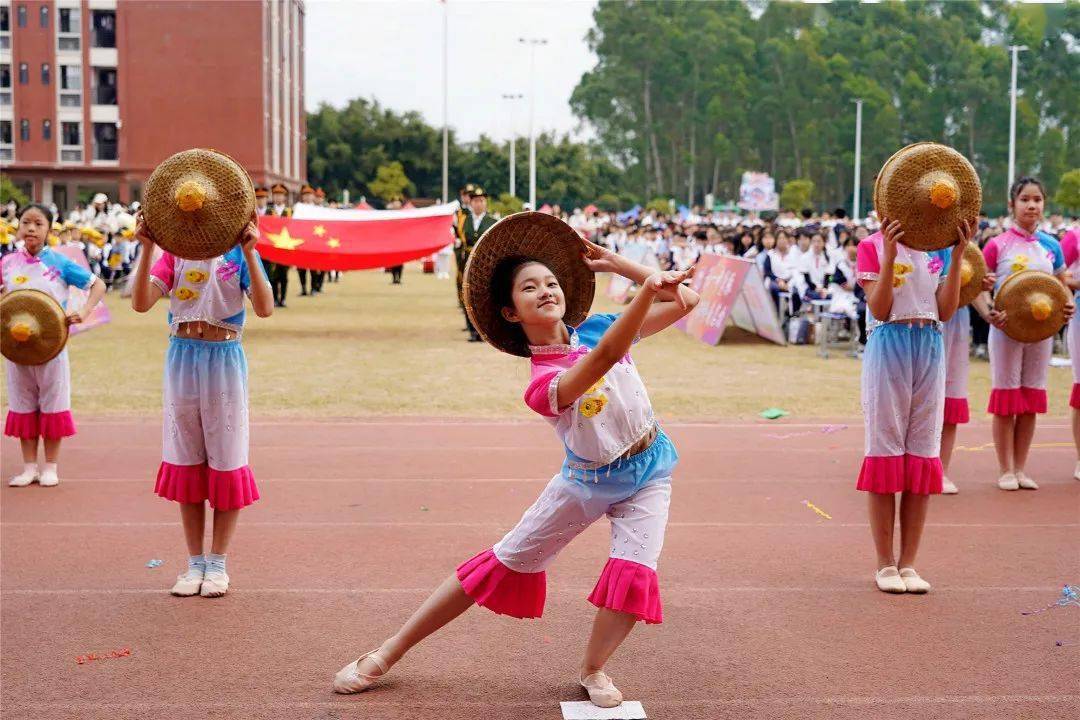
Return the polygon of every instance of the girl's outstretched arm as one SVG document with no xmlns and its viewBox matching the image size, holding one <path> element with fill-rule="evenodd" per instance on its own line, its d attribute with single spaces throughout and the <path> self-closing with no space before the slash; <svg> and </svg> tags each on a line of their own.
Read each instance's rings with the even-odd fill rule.
<svg viewBox="0 0 1080 720">
<path fill-rule="evenodd" d="M 692 269 L 682 272 L 659 272 L 646 279 L 636 297 L 605 333 L 596 347 L 562 375 L 557 388 L 557 403 L 559 408 L 565 408 L 572 404 L 607 373 L 614 365 L 628 353 L 634 341 L 639 337 L 652 308 L 655 297 L 664 290 L 672 292 L 692 273 Z M 676 305 L 672 302 L 660 305 Z"/>
<path fill-rule="evenodd" d="M 583 251 L 583 259 L 587 266 L 594 272 L 611 272 L 619 275 L 640 286 L 656 271 L 585 239 L 582 239 Z M 666 289 L 656 294 L 659 301 L 677 300 L 681 296 L 685 302 L 689 304 L 692 291 L 688 288 L 681 285 L 670 290 Z"/>
</svg>

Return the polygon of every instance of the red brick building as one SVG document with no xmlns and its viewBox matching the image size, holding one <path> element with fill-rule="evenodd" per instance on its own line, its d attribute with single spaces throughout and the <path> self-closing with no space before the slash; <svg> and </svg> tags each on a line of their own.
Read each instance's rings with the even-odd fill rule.
<svg viewBox="0 0 1080 720">
<path fill-rule="evenodd" d="M 0 0 L 0 170 L 36 201 L 54 202 L 64 211 L 98 191 L 124 202 L 139 199 L 143 182 L 164 157 L 190 147 L 211 147 L 233 156 L 261 184 L 283 182 L 295 191 L 306 176 L 306 137 L 304 108 L 304 0 Z"/>
</svg>

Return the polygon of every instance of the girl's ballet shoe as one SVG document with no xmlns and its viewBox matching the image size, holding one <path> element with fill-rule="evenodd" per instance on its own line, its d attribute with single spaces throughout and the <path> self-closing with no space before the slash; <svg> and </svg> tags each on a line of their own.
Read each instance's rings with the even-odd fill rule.
<svg viewBox="0 0 1080 720">
<path fill-rule="evenodd" d="M 1018 472 L 1016 475 L 1019 487 L 1025 489 L 1030 489 L 1035 490 L 1039 489 L 1038 484 L 1032 479 L 1022 472 Z"/>
<path fill-rule="evenodd" d="M 343 668 L 336 674 L 333 686 L 335 692 L 343 694 L 352 694 L 362 692 L 370 688 L 382 677 L 388 672 L 388 667 L 382 657 L 378 655 L 378 649 L 367 653 Z M 360 673 L 358 668 L 360 663 L 367 658 L 371 659 L 380 670 L 380 675 L 369 675 Z"/>
<path fill-rule="evenodd" d="M 1013 473 L 1009 472 L 1002 475 L 1000 477 L 997 484 L 1000 489 L 1009 491 L 1018 490 L 1020 486 L 1017 476 Z"/>
<path fill-rule="evenodd" d="M 918 594 L 928 593 L 932 586 L 926 581 L 920 577 L 915 569 L 908 567 L 900 570 L 899 575 L 906 589 L 906 592 Z"/>
<path fill-rule="evenodd" d="M 957 486 L 950 480 L 946 477 L 943 478 L 942 494 L 949 495 L 954 494 L 958 494 L 959 490 Z"/>
<path fill-rule="evenodd" d="M 906 593 L 907 589 L 904 582 L 900 576 L 896 566 L 887 566 L 878 570 L 875 575 L 875 581 L 879 590 L 889 593 Z"/>
<path fill-rule="evenodd" d="M 609 708 L 617 707 L 622 703 L 623 697 L 621 693 L 615 686 L 610 678 L 603 671 L 598 671 L 578 680 L 580 684 L 588 693 L 590 702 L 598 707 Z"/>
</svg>

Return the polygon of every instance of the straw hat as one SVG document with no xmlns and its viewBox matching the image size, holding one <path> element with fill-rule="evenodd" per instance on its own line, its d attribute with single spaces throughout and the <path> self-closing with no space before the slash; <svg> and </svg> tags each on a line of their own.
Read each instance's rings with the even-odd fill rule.
<svg viewBox="0 0 1080 720">
<path fill-rule="evenodd" d="M 3 356 L 12 362 L 21 365 L 42 365 L 57 356 L 65 346 L 68 336 L 68 328 L 65 311 L 50 294 L 34 289 L 12 291 L 0 300 L 0 344 Z"/>
<path fill-rule="evenodd" d="M 1039 271 L 1027 270 L 1012 274 L 1003 282 L 995 297 L 995 309 L 1006 311 L 1007 321 L 1003 329 L 1009 337 L 1019 342 L 1028 343 L 1038 342 L 1052 336 L 1065 325 L 1064 309 L 1070 300 L 1070 294 L 1055 276 Z"/>
<path fill-rule="evenodd" d="M 922 251 L 938 250 L 955 245 L 957 238 L 956 227 L 965 220 L 977 223 L 981 202 L 981 183 L 971 163 L 956 150 L 936 143 L 920 142 L 908 146 L 895 153 L 882 167 L 874 187 L 874 204 L 878 217 L 901 221 L 904 232 L 902 243 L 909 248 Z"/>
<path fill-rule="evenodd" d="M 156 168 L 145 186 L 143 211 L 146 223 L 157 244 L 170 253 L 189 260 L 202 260 L 222 255 L 236 245 L 241 232 L 250 219 L 255 207 L 254 187 L 246 171 L 230 157 L 212 150 L 192 149 L 172 155 Z"/>
<path fill-rule="evenodd" d="M 969 241 L 964 250 L 961 262 L 960 277 L 961 286 L 959 296 L 959 307 L 963 307 L 971 303 L 982 291 L 982 282 L 989 271 L 983 254 L 975 243 Z"/>
<path fill-rule="evenodd" d="M 571 327 L 580 324 L 586 317 L 593 301 L 595 290 L 595 277 L 583 261 L 581 239 L 577 232 L 561 220 L 545 213 L 522 212 L 507 216 L 488 229 L 472 251 L 464 273 L 463 295 L 467 312 L 474 326 L 486 342 L 505 352 L 524 357 L 530 357 L 528 345 L 519 328 L 504 319 L 492 296 L 491 284 L 496 267 L 506 257 L 523 256 L 535 259 L 550 268 L 558 279 L 567 302 L 563 321 Z"/>
</svg>

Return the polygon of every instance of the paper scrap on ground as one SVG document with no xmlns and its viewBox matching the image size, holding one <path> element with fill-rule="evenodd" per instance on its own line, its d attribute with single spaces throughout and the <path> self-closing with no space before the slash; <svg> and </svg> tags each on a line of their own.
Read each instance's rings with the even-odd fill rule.
<svg viewBox="0 0 1080 720">
<path fill-rule="evenodd" d="M 1063 587 L 1060 595 L 1055 602 L 1051 603 L 1044 607 L 1036 610 L 1028 611 L 1021 611 L 1022 616 L 1032 615 L 1044 612 L 1055 607 L 1066 607 L 1071 606 L 1080 607 L 1080 587 L 1066 584 Z"/>
<path fill-rule="evenodd" d="M 163 560 L 157 559 L 152 559 L 146 563 L 146 568 L 157 568 L 163 564 Z"/>
<path fill-rule="evenodd" d="M 760 416 L 767 419 L 777 419 L 785 416 L 789 414 L 787 411 L 777 408 L 768 408 L 760 413 Z"/>
<path fill-rule="evenodd" d="M 560 702 L 564 720 L 640 720 L 648 718 L 640 701 L 623 701 L 619 706 L 612 708 L 601 708 L 587 701 L 567 702 Z"/>
<path fill-rule="evenodd" d="M 98 660 L 113 659 L 130 656 L 131 652 L 130 648 L 122 648 L 118 650 L 114 650 L 104 654 L 91 653 L 84 655 L 77 656 L 75 662 L 80 665 L 92 661 Z"/>
<path fill-rule="evenodd" d="M 831 516 L 815 505 L 808 500 L 804 500 L 802 503 L 819 515 L 827 519 L 832 519 Z"/>
</svg>

